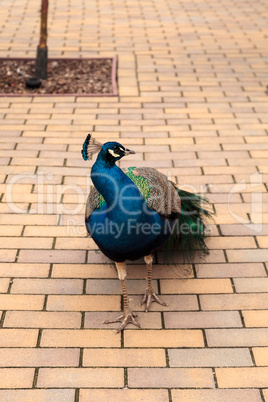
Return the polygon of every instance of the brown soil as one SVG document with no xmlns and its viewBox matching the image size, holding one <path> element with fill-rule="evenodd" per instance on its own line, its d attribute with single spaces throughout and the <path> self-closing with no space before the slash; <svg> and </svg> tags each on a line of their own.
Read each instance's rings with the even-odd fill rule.
<svg viewBox="0 0 268 402">
<path fill-rule="evenodd" d="M 25 83 L 30 77 L 34 77 L 35 65 L 35 60 L 14 60 L 2 59 L 0 62 L 0 94 L 112 94 L 112 88 L 111 74 L 112 70 L 112 59 L 80 59 L 70 60 L 66 59 L 58 60 L 48 60 L 48 79 L 42 81 L 41 87 L 37 89 L 27 89 Z"/>
</svg>

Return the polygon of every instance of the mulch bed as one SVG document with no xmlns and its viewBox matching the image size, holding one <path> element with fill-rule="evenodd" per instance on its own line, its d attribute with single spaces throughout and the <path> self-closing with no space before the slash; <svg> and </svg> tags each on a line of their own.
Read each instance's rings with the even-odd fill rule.
<svg viewBox="0 0 268 402">
<path fill-rule="evenodd" d="M 30 77 L 34 77 L 35 67 L 35 60 L 15 59 L 17 60 L 0 59 L 0 94 L 18 94 L 22 95 L 41 94 L 79 94 L 83 95 L 88 94 L 113 94 L 111 74 L 112 76 L 112 69 L 113 59 L 57 59 L 48 61 L 48 80 L 43 80 L 40 88 L 28 89 L 25 84 Z"/>
</svg>

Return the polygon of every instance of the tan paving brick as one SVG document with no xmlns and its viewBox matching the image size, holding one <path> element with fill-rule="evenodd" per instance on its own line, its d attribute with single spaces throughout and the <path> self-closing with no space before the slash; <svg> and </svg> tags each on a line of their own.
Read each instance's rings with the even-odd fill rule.
<svg viewBox="0 0 268 402">
<path fill-rule="evenodd" d="M 145 156 L 146 161 L 155 160 L 159 160 L 157 161 L 164 159 L 164 160 L 177 159 L 195 159 L 195 155 L 194 152 L 174 152 L 173 154 L 165 152 L 160 152 L 162 153 L 146 153 Z M 145 126 L 144 129 L 146 128 Z"/>
<path fill-rule="evenodd" d="M 83 294 L 83 284 L 82 280 L 74 279 L 76 280 L 60 279 L 15 279 L 12 286 L 11 293 L 14 294 L 23 294 L 21 293 L 28 294 Z"/>
<path fill-rule="evenodd" d="M 263 262 L 267 261 L 268 257 L 268 250 L 264 249 L 259 249 L 257 250 L 227 250 L 227 254 L 229 262 Z"/>
<path fill-rule="evenodd" d="M 117 274 L 115 268 L 109 265 L 105 264 L 53 264 L 52 273 L 52 278 L 82 278 L 86 279 L 91 278 L 117 278 Z M 128 271 L 129 273 L 129 268 Z"/>
<path fill-rule="evenodd" d="M 14 226 L 6 226 L 4 225 L 0 227 L 0 235 L 3 236 L 20 236 L 22 231 L 23 226 L 22 225 Z"/>
<path fill-rule="evenodd" d="M 194 329 L 203 328 L 216 328 L 237 327 L 241 327 L 242 324 L 239 313 L 236 311 L 227 311 L 207 312 L 199 311 L 197 312 L 164 312 L 164 316 L 165 328 L 196 328 Z"/>
<path fill-rule="evenodd" d="M 250 235 L 256 235 L 256 230 L 254 227 L 254 225 L 247 225 L 247 226 L 240 224 L 235 224 L 233 225 L 221 225 L 220 227 L 223 234 L 224 235 L 230 235 L 234 236 L 239 235 L 239 236 Z M 267 234 L 267 225 L 263 225 L 262 228 L 262 234 Z"/>
<path fill-rule="evenodd" d="M 6 314 L 4 324 L 5 327 L 34 328 L 80 328 L 81 324 L 81 314 L 77 312 L 48 312 L 44 311 L 40 312 L 34 311 L 8 311 Z"/>
<path fill-rule="evenodd" d="M 8 278 L 6 279 L 0 279 L 0 292 L 2 293 L 6 293 L 8 289 L 9 285 L 9 280 Z"/>
<path fill-rule="evenodd" d="M 4 249 L 6 250 L 0 250 L 0 261 L 3 262 L 14 262 L 16 257 L 17 251 L 18 250 L 10 250 Z"/>
<path fill-rule="evenodd" d="M 218 224 L 236 224 L 237 222 L 237 216 L 235 216 L 228 214 L 220 214 L 222 215 L 216 217 L 215 219 L 215 223 Z M 229 258 L 229 253 L 232 255 L 236 255 L 236 254 L 240 256 L 244 250 L 228 250 L 228 255 L 227 253 L 230 262 L 244 262 L 244 259 L 240 260 L 238 259 L 233 260 L 231 256 L 231 258 Z M 223 194 L 215 194 L 210 197 L 212 201 L 216 201 L 220 200 L 223 196 Z M 250 223 L 246 213 L 240 213 L 239 215 L 244 222 Z M 228 196 L 225 192 L 226 201 L 228 197 Z M 252 250 L 257 252 L 259 251 L 257 250 Z M 248 252 L 248 250 L 245 251 Z M 234 196 L 233 199 L 234 201 Z M 254 263 L 254 258 L 253 261 Z"/>
<path fill-rule="evenodd" d="M 44 330 L 42 336 L 41 342 L 41 346 L 46 347 L 119 347 L 121 342 L 120 340 L 120 336 L 115 336 L 115 330 L 108 330 L 104 331 L 100 330 L 92 330 L 88 329 L 82 330 L 66 330 L 62 329 L 60 330 Z"/>
<path fill-rule="evenodd" d="M 147 330 L 145 331 L 128 331 L 124 334 L 125 344 L 126 347 L 203 347 L 203 339 L 202 332 L 198 330 Z"/>
<path fill-rule="evenodd" d="M 17 214 L 11 215 L 13 214 L 6 214 L 1 216 L 0 223 L 3 224 L 14 225 L 12 224 L 19 225 L 19 224 L 26 225 L 37 225 L 41 224 L 50 225 L 56 225 L 57 223 L 57 216 L 55 215 L 47 215 L 37 214 L 39 215 L 33 214 L 29 215 L 31 214 L 26 215 L 26 214 L 21 215 Z"/>
<path fill-rule="evenodd" d="M 57 296 L 49 295 L 47 305 L 47 310 L 56 311 L 116 311 L 120 311 L 120 296 L 112 295 L 113 296 L 101 295 L 81 295 L 67 296 L 63 295 L 61 296 Z"/>
<path fill-rule="evenodd" d="M 234 281 L 235 287 L 237 292 L 246 293 L 264 292 L 268 291 L 268 278 L 236 278 L 238 279 L 234 279 Z"/>
<path fill-rule="evenodd" d="M 252 367 L 250 368 L 216 368 L 216 374 L 218 382 L 220 388 L 250 388 L 265 387 L 267 384 L 268 367 Z"/>
<path fill-rule="evenodd" d="M 22 329 L 11 329 L 1 328 L 0 335 L 0 347 L 33 347 L 36 345 L 38 334 L 38 330 Z"/>
<path fill-rule="evenodd" d="M 0 387 L 3 388 L 30 388 L 32 385 L 34 374 L 34 369 L 32 368 L 0 368 Z"/>
<path fill-rule="evenodd" d="M 223 349 L 171 349 L 168 351 L 170 367 L 219 367 L 223 366 L 225 367 L 250 366 L 254 366 L 248 349 L 243 348 L 237 349 L 239 348 L 225 348 Z"/>
<path fill-rule="evenodd" d="M 123 387 L 124 383 L 124 373 L 123 368 L 54 368 L 42 368 L 39 372 L 37 387 L 55 388 L 56 385 L 59 388 L 71 387 L 92 388 L 100 388 L 105 387 L 109 388 L 118 387 Z"/>
<path fill-rule="evenodd" d="M 230 249 L 255 248 L 257 247 L 253 238 L 251 237 L 235 237 L 237 238 L 231 237 L 214 237 L 216 238 L 212 238 L 208 239 L 208 247 L 212 249 Z M 240 212 L 242 207 L 240 206 L 239 205 Z"/>
<path fill-rule="evenodd" d="M 201 307 L 204 310 L 232 310 L 243 309 L 247 310 L 262 309 L 267 309 L 268 303 L 268 294 L 248 293 L 250 294 L 211 295 L 200 295 Z"/>
<path fill-rule="evenodd" d="M 125 401 L 134 402 L 138 400 L 144 400 L 150 402 L 168 402 L 168 391 L 163 389 L 164 390 L 156 389 L 127 389 L 122 389 L 81 389 L 80 394 L 80 402 L 86 402 L 91 398 L 94 400 L 103 401 L 107 399 L 112 402 L 123 402 Z"/>
<path fill-rule="evenodd" d="M 242 167 L 236 167 L 230 166 L 224 167 L 226 166 L 222 167 L 204 167 L 204 171 L 205 175 L 216 174 L 238 174 L 247 175 L 251 174 L 256 173 L 256 168 L 254 167 L 246 167 L 248 168 Z"/>
<path fill-rule="evenodd" d="M 0 349 L 0 366 L 3 367 L 61 367 L 75 366 L 74 367 L 79 365 L 79 359 L 80 349 L 70 349 L 62 348 L 53 349 L 45 348 L 47 349 L 37 348 L 14 348 L 11 354 L 9 349 Z"/>
<path fill-rule="evenodd" d="M 199 401 L 204 400 L 207 402 L 215 402 L 213 401 L 222 402 L 226 402 L 227 400 L 231 402 L 236 402 L 234 401 L 242 402 L 246 400 L 251 401 L 261 402 L 261 397 L 259 391 L 254 389 L 203 389 L 197 390 L 193 389 L 185 390 L 174 389 L 172 392 L 172 400 L 175 402 L 182 402 Z"/>
<path fill-rule="evenodd" d="M 263 389 L 263 394 L 266 402 L 268 399 L 268 389 Z"/>
<path fill-rule="evenodd" d="M 255 310 L 249 311 L 251 310 L 247 311 L 242 311 L 243 317 L 245 322 L 245 326 L 248 327 L 264 327 L 268 326 L 268 310 Z"/>
<path fill-rule="evenodd" d="M 166 367 L 166 360 L 165 353 L 164 349 L 96 349 L 92 350 L 88 349 L 84 349 L 83 358 L 83 366 L 110 367 Z"/>
<path fill-rule="evenodd" d="M 265 272 L 263 264 L 259 263 L 236 263 L 214 264 L 208 264 L 202 263 L 204 264 L 196 264 L 197 277 L 203 277 L 207 278 L 212 277 L 233 277 L 231 278 L 240 277 L 261 277 L 265 276 Z"/>
<path fill-rule="evenodd" d="M 257 366 L 267 366 L 268 364 L 268 348 L 263 347 L 261 348 L 257 348 L 257 347 L 252 349 L 253 351 L 254 358 Z"/>
<path fill-rule="evenodd" d="M 0 304 L 2 309 L 5 310 L 42 310 L 44 302 L 44 296 L 40 295 L 18 295 L 4 294 L 0 294 Z"/>
<path fill-rule="evenodd" d="M 36 166 L 39 164 L 42 166 L 63 166 L 64 161 L 63 158 L 53 158 L 55 159 L 49 158 L 25 158 L 14 157 L 12 160 L 11 165 L 15 165 L 24 166 L 24 165 L 29 166 Z"/>
<path fill-rule="evenodd" d="M 190 279 L 186 281 L 184 280 L 176 280 L 160 280 L 161 288 L 161 293 L 165 294 L 176 293 L 233 293 L 231 284 L 228 279 Z"/>
<path fill-rule="evenodd" d="M 33 401 L 46 402 L 54 400 L 63 400 L 66 402 L 73 402 L 75 390 L 69 389 L 40 389 L 22 390 L 16 389 L 18 390 L 0 390 L 0 395 L 1 401 L 6 402 L 10 401 L 19 402 L 26 402 Z"/>
<path fill-rule="evenodd" d="M 201 387 L 214 388 L 214 383 L 211 369 L 183 368 L 129 368 L 128 371 L 128 379 L 129 387 L 150 388 L 162 388 L 166 387 L 170 388 L 187 387 L 195 388 L 196 387 Z"/>
<path fill-rule="evenodd" d="M 217 346 L 232 346 L 236 347 L 241 346 L 268 346 L 268 328 L 261 328 L 257 329 L 249 328 L 246 329 L 242 328 L 240 329 L 207 329 L 206 332 L 207 337 L 208 345 L 212 347 Z"/>
<path fill-rule="evenodd" d="M 34 236 L 53 237 L 68 237 L 78 235 L 76 236 L 81 236 L 82 234 L 83 233 L 78 233 L 74 230 L 68 233 L 68 227 L 64 226 L 45 226 L 39 225 L 37 226 L 26 226 L 25 230 L 23 235 L 29 237 Z"/>
<path fill-rule="evenodd" d="M 267 248 L 268 246 L 268 236 L 257 236 L 257 240 L 260 247 L 263 248 Z"/>
<path fill-rule="evenodd" d="M 48 277 L 50 265 L 48 264 L 23 264 L 15 263 L 17 264 L 7 263 L 0 263 L 0 277 L 37 277 L 41 278 L 44 277 Z"/>
<path fill-rule="evenodd" d="M 81 263 L 85 262 L 86 251 L 70 250 L 38 250 L 31 249 L 27 250 L 21 250 L 19 255 L 18 262 L 26 262 L 35 263 L 33 262 L 42 263 L 62 263 L 66 262 L 70 263 L 72 262 L 76 263 Z"/>
</svg>

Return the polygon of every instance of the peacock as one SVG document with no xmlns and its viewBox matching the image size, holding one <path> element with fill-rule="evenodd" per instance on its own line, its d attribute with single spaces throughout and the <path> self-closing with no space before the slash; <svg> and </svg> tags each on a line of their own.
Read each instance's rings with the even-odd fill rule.
<svg viewBox="0 0 268 402">
<path fill-rule="evenodd" d="M 123 313 L 113 321 L 105 321 L 106 324 L 120 322 L 117 332 L 122 331 L 129 322 L 140 328 L 137 318 L 137 314 L 131 311 L 126 288 L 127 268 L 126 261 L 144 258 L 147 268 L 147 287 L 141 303 L 147 313 L 152 302 L 167 306 L 154 291 L 152 285 L 152 273 L 153 253 L 165 244 L 165 250 L 180 250 L 185 260 L 189 261 L 197 248 L 204 255 L 208 253 L 208 249 L 205 243 L 206 233 L 205 219 L 210 217 L 207 200 L 199 196 L 180 189 L 163 174 L 153 168 L 145 167 L 130 167 L 125 170 L 119 168 L 116 164 L 122 157 L 136 153 L 117 142 L 107 142 L 102 145 L 88 134 L 84 142 L 81 153 L 84 160 L 91 159 L 92 155 L 98 152 L 97 158 L 91 169 L 91 177 L 93 184 L 86 203 L 85 220 L 86 229 L 105 256 L 114 261 L 119 278 L 122 284 L 123 302 Z"/>
</svg>

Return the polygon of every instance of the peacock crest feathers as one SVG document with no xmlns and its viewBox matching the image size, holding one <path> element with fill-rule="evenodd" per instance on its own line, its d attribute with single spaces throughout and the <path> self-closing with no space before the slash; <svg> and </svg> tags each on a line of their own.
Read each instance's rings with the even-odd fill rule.
<svg viewBox="0 0 268 402">
<path fill-rule="evenodd" d="M 92 138 L 91 134 L 88 134 L 83 144 L 83 146 L 81 152 L 82 156 L 85 161 L 89 159 L 91 159 L 92 155 L 100 151 L 102 147 L 102 144 Z"/>
</svg>

